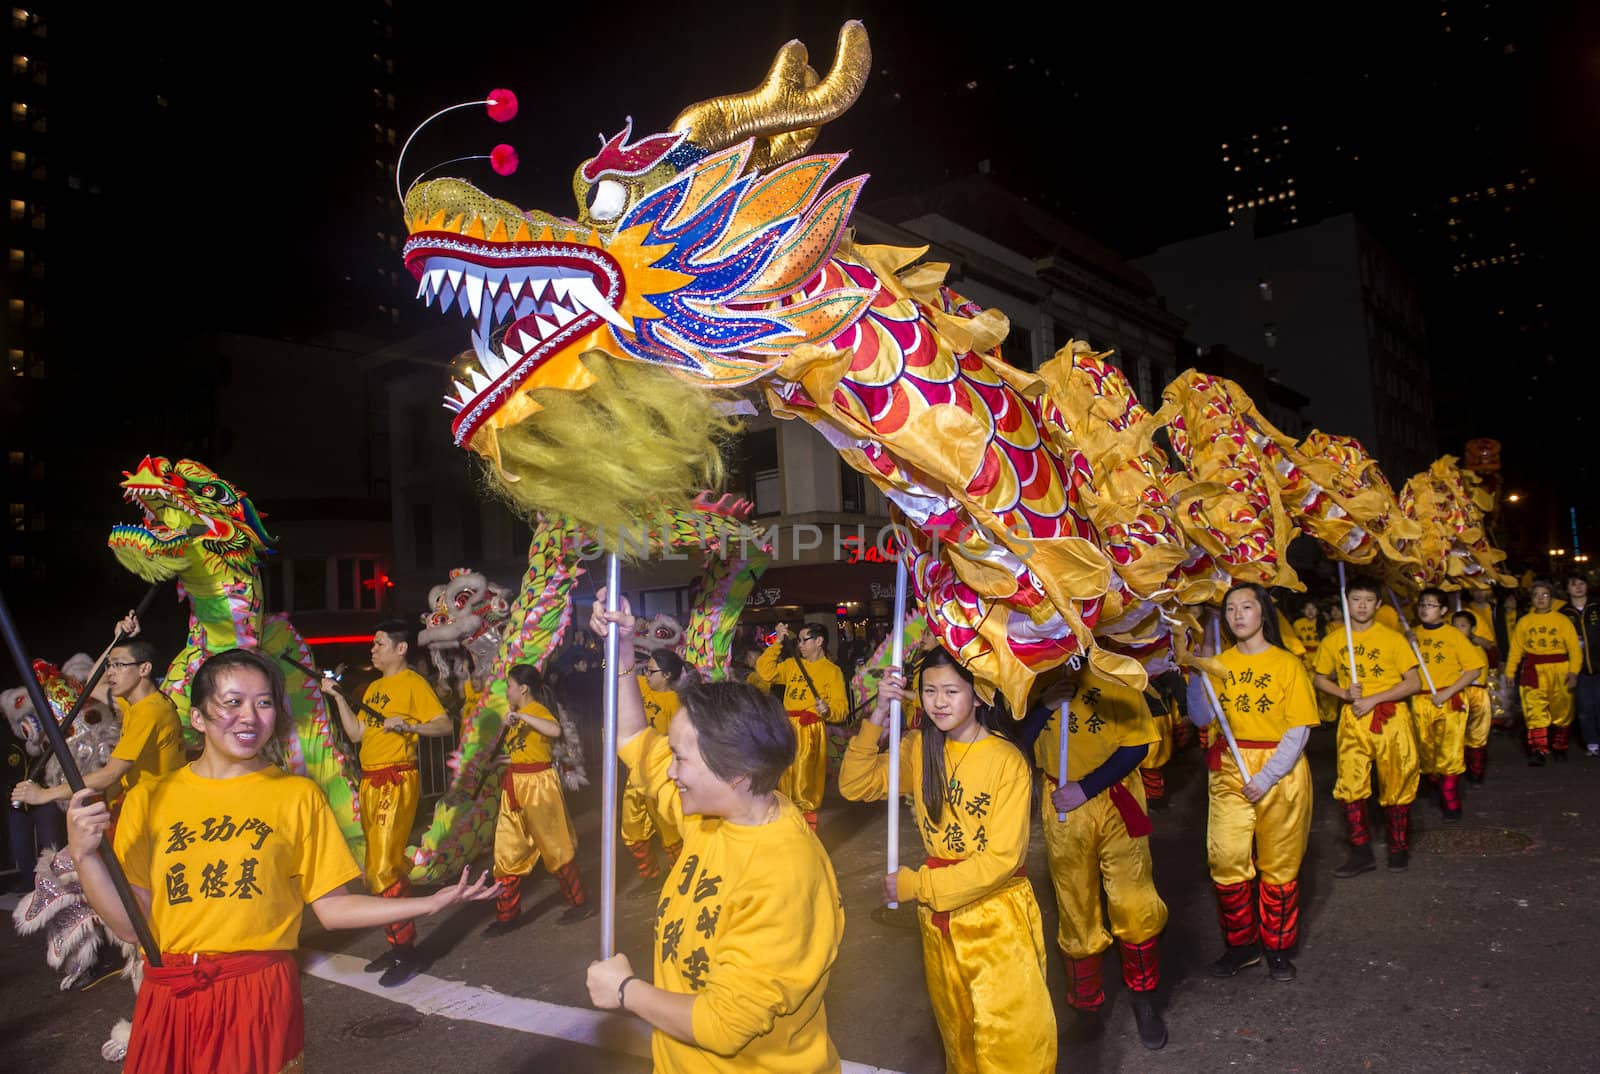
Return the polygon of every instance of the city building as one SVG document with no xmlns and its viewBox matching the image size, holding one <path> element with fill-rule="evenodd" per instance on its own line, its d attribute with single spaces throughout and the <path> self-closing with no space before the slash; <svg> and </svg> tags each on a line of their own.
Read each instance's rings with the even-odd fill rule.
<svg viewBox="0 0 1600 1074">
<path fill-rule="evenodd" d="M 1205 349 L 1219 343 L 1257 362 L 1310 399 L 1304 415 L 1325 431 L 1358 437 L 1398 484 L 1438 456 L 1431 383 L 1419 290 L 1411 275 L 1351 213 L 1269 234 L 1258 234 L 1248 207 L 1233 227 L 1165 247 L 1134 262 L 1155 280 L 1170 308 L 1189 322 L 1189 337 Z"/>
</svg>

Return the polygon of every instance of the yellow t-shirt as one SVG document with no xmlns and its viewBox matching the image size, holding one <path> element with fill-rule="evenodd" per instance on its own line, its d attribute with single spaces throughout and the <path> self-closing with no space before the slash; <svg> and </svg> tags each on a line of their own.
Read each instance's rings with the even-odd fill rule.
<svg viewBox="0 0 1600 1074">
<path fill-rule="evenodd" d="M 1465 610 L 1473 616 L 1475 623 L 1473 634 L 1491 645 L 1495 644 L 1495 633 L 1493 619 L 1493 610 L 1491 606 L 1483 606 L 1473 603 L 1466 606 Z"/>
<path fill-rule="evenodd" d="M 559 736 L 547 736 L 531 725 L 512 714 L 509 718 L 516 721 L 506 735 L 505 749 L 512 764 L 550 763 L 551 759 L 550 738 Z M 546 707 L 536 701 L 529 701 L 520 711 L 530 716 L 559 721 Z"/>
<path fill-rule="evenodd" d="M 144 778 L 158 778 L 182 767 L 185 762 L 181 723 L 175 707 L 159 688 L 132 705 L 122 698 L 115 699 L 122 714 L 122 731 L 110 757 L 130 762 L 133 766 L 123 777 L 123 787 L 129 791 Z"/>
<path fill-rule="evenodd" d="M 295 949 L 304 906 L 361 876 L 323 793 L 311 780 L 270 767 L 230 779 L 205 779 L 186 766 L 159 780 L 142 780 L 126 797 L 115 833 L 114 848 L 131 884 L 151 892 L 151 929 L 162 952 L 217 953 Z"/>
<path fill-rule="evenodd" d="M 1023 755 L 1009 742 L 990 733 L 970 744 L 945 741 L 946 800 L 937 822 L 930 817 L 922 788 L 922 732 L 914 729 L 901 739 L 900 790 L 914 795 L 918 828 L 927 857 L 958 860 L 958 864 L 939 868 L 922 867 L 916 871 L 916 899 L 936 911 L 956 910 L 1006 885 L 1024 860 L 1028 849 L 1032 773 Z M 873 802 L 887 797 L 889 756 L 877 748 L 877 725 L 863 724 L 863 731 L 850 740 L 839 773 L 840 791 L 847 799 Z"/>
<path fill-rule="evenodd" d="M 1445 623 L 1436 627 L 1420 626 L 1415 633 L 1418 647 L 1436 690 L 1444 690 L 1454 683 L 1466 670 L 1487 668 L 1486 654 L 1455 626 Z"/>
<path fill-rule="evenodd" d="M 1292 631 L 1301 644 L 1307 656 L 1313 656 L 1321 639 L 1317 632 L 1316 621 L 1306 618 L 1299 618 L 1292 623 Z"/>
<path fill-rule="evenodd" d="M 444 713 L 443 707 L 431 687 L 421 675 L 408 668 L 379 679 L 370 685 L 363 696 L 364 703 L 387 717 L 398 716 L 410 723 L 426 723 Z M 366 725 L 358 748 L 362 769 L 375 769 L 395 765 L 416 763 L 415 735 L 386 730 L 381 719 L 368 712 L 358 710 L 357 717 Z"/>
<path fill-rule="evenodd" d="M 1378 625 L 1382 625 L 1396 632 L 1402 632 L 1402 628 L 1400 618 L 1392 605 L 1385 601 L 1379 604 L 1375 618 Z"/>
<path fill-rule="evenodd" d="M 1067 780 L 1081 781 L 1122 747 L 1154 744 L 1160 740 L 1160 732 L 1143 695 L 1120 683 L 1086 670 L 1080 676 L 1075 693 L 1068 707 L 1068 744 Z M 1059 781 L 1059 711 L 1057 707 L 1035 741 L 1033 749 L 1035 764 L 1051 778 Z"/>
<path fill-rule="evenodd" d="M 1505 667 L 1509 673 L 1516 673 L 1523 655 L 1566 655 L 1568 672 L 1576 674 L 1582 669 L 1581 645 L 1570 619 L 1553 609 L 1545 613 L 1531 612 L 1518 619 L 1511 633 L 1510 650 Z"/>
<path fill-rule="evenodd" d="M 681 706 L 678 696 L 674 690 L 655 691 L 646 684 L 645 676 L 639 676 L 638 681 L 646 719 L 651 729 L 664 736 L 668 733 L 672 721 Z"/>
<path fill-rule="evenodd" d="M 816 690 L 815 697 L 800 668 L 798 658 L 783 658 L 781 644 L 773 644 L 758 659 L 756 673 L 771 683 L 784 685 L 783 705 L 791 717 L 804 712 L 817 712 L 817 696 L 828 702 L 830 711 L 825 721 L 829 723 L 841 723 L 848 718 L 850 705 L 841 669 L 825 657 L 805 662 L 805 670 Z"/>
<path fill-rule="evenodd" d="M 1282 648 L 1270 647 L 1264 652 L 1248 656 L 1231 646 L 1216 657 L 1227 670 L 1225 678 L 1210 677 L 1235 739 L 1277 742 L 1288 729 L 1300 726 L 1315 727 L 1320 721 L 1314 689 L 1302 661 Z"/>
<path fill-rule="evenodd" d="M 827 1031 L 824 997 L 843 933 L 844 913 L 834 873 L 824 849 L 791 802 L 779 794 L 779 815 L 768 824 L 749 826 L 700 815 L 684 817 L 678 791 L 666 773 L 673 757 L 664 736 L 647 729 L 632 737 L 617 752 L 630 771 L 629 782 L 644 792 L 683 835 L 683 849 L 664 883 L 654 917 L 654 984 L 669 992 L 696 996 L 691 1017 L 696 1045 L 680 1042 L 658 1030 L 652 1034 L 652 1058 L 656 1074 L 763 1072 L 798 1074 L 838 1072 L 842 1064 Z"/>
<path fill-rule="evenodd" d="M 1417 667 L 1417 661 L 1405 637 L 1397 631 L 1375 622 L 1363 630 L 1353 632 L 1356 664 L 1364 695 L 1370 697 L 1400 684 L 1406 672 Z M 1343 688 L 1348 689 L 1350 685 L 1349 647 L 1341 625 L 1338 633 L 1327 636 L 1318 650 L 1315 667 L 1316 673 L 1333 678 Z"/>
</svg>

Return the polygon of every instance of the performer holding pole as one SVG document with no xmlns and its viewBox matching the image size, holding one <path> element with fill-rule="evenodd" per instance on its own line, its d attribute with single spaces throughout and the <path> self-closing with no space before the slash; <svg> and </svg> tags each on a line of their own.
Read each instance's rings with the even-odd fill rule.
<svg viewBox="0 0 1600 1074">
<path fill-rule="evenodd" d="M 1290 957 L 1298 938 L 1298 875 L 1310 831 L 1313 790 L 1304 748 L 1319 717 L 1312 683 L 1300 659 L 1283 648 L 1279 620 L 1267 589 L 1256 584 L 1238 584 L 1227 592 L 1222 606 L 1233 645 L 1215 657 L 1226 672 L 1212 687 L 1218 719 L 1231 720 L 1244 739 L 1237 743 L 1259 767 L 1254 777 L 1236 763 L 1231 767 L 1218 749 L 1209 750 L 1207 861 L 1218 898 L 1219 919 L 1227 950 L 1211 967 L 1212 975 L 1227 978 L 1260 961 L 1264 946 L 1270 977 L 1283 982 L 1297 975 Z M 1210 720 L 1211 712 L 1193 714 L 1197 723 Z M 1251 887 L 1259 872 L 1259 900 Z"/>
<path fill-rule="evenodd" d="M 1553 587 L 1548 580 L 1539 579 L 1530 588 L 1533 611 L 1517 620 L 1511 634 L 1506 665 L 1507 674 L 1516 676 L 1525 721 L 1530 765 L 1543 765 L 1549 754 L 1565 761 L 1574 714 L 1573 696 L 1583 659 L 1578 636 L 1570 618 L 1552 609 Z"/>
<path fill-rule="evenodd" d="M 1421 591 L 1415 607 L 1422 622 L 1421 630 L 1409 637 L 1429 685 L 1427 694 L 1419 693 L 1411 701 L 1419 739 L 1420 770 L 1438 790 L 1444 821 L 1457 823 L 1462 817 L 1460 779 L 1465 770 L 1465 747 L 1469 701 L 1467 692 L 1486 667 L 1486 658 L 1481 649 L 1455 627 L 1445 622 L 1446 595 L 1435 587 Z"/>
<path fill-rule="evenodd" d="M 1350 878 L 1375 868 L 1366 818 L 1366 799 L 1370 796 L 1373 766 L 1377 769 L 1380 804 L 1384 807 L 1388 829 L 1388 863 L 1390 870 L 1405 870 L 1409 859 L 1409 807 L 1415 797 L 1419 776 L 1416 736 L 1407 700 L 1421 688 L 1415 657 L 1402 635 L 1375 621 L 1380 598 L 1377 583 L 1361 580 L 1345 587 L 1341 577 L 1341 596 L 1347 611 L 1344 645 L 1325 642 L 1318 649 L 1314 686 L 1343 702 L 1337 732 L 1337 772 L 1334 797 L 1344 803 L 1350 848 L 1346 861 L 1334 870 L 1334 877 Z"/>
<path fill-rule="evenodd" d="M 603 699 L 602 820 L 601 831 L 601 960 L 610 960 L 615 953 L 616 855 L 618 812 L 617 762 L 619 680 L 625 677 L 635 683 L 631 658 L 626 669 L 621 666 L 621 643 L 619 629 L 621 605 L 619 556 L 613 552 L 607 558 L 607 583 L 604 594 L 606 617 L 604 631 L 605 642 L 604 657 L 606 672 Z M 631 638 L 633 624 L 629 615 L 628 632 Z M 642 699 L 639 703 L 641 721 L 643 717 Z M 618 1006 L 623 1005 L 619 994 Z"/>
<path fill-rule="evenodd" d="M 898 765 L 890 765 L 888 773 L 887 814 L 887 874 L 897 874 L 899 869 L 900 822 L 900 773 Z M 904 668 L 904 625 L 906 616 L 907 584 L 906 552 L 896 555 L 895 594 L 892 621 L 895 625 L 892 646 L 892 667 L 898 670 Z M 902 699 L 892 696 L 889 707 L 889 756 L 899 757 L 902 732 Z M 887 904 L 890 909 L 898 909 L 898 900 L 891 900 Z"/>
<path fill-rule="evenodd" d="M 785 644 L 789 637 L 789 624 L 779 623 L 775 640 L 757 661 L 757 672 L 767 681 L 784 685 L 783 705 L 795 727 L 798 746 L 796 760 L 779 788 L 802 810 L 814 831 L 826 781 L 827 747 L 823 723 L 841 724 L 848 716 L 850 707 L 842 670 L 825 655 L 827 628 L 811 621 L 802 625 L 792 649 Z"/>
<path fill-rule="evenodd" d="M 826 854 L 793 803 L 775 789 L 795 750 L 793 731 L 776 700 L 756 688 L 736 682 L 693 684 L 679 691 L 682 708 L 665 737 L 648 726 L 628 646 L 624 649 L 630 666 L 607 669 L 616 688 L 617 757 L 630 768 L 629 783 L 642 788 L 683 834 L 682 864 L 661 890 L 652 944 L 653 982 L 637 976 L 622 953 L 590 964 L 586 984 L 595 1007 L 628 1011 L 653 1025 L 651 1051 L 656 1071 L 839 1071 L 841 1061 L 828 1035 L 824 998 L 843 932 L 844 918 L 835 877 Z M 597 602 L 589 623 L 596 634 L 634 631 L 630 607 L 607 586 L 603 608 Z"/>
<path fill-rule="evenodd" d="M 1209 677 L 1201 674 L 1201 683 L 1223 737 L 1212 742 L 1212 749 L 1220 749 L 1220 742 L 1225 740 L 1238 770 L 1246 782 L 1250 779 L 1251 775 L 1227 717 L 1221 705 L 1216 691 Z M 1210 648 L 1213 656 L 1221 651 L 1220 623 L 1222 615 L 1216 615 L 1211 618 L 1208 630 L 1210 638 Z"/>
<path fill-rule="evenodd" d="M 848 745 L 839 775 L 840 792 L 851 801 L 877 801 L 889 795 L 889 770 L 900 767 L 900 778 L 914 789 L 915 812 L 927 857 L 922 869 L 903 867 L 881 879 L 883 902 L 916 902 L 930 999 L 943 1041 L 949 1073 L 1046 1074 L 1055 1070 L 1057 1053 L 1056 1023 L 1046 983 L 1042 921 L 1024 863 L 1028 845 L 1031 773 L 1021 751 L 989 730 L 994 712 L 979 702 L 971 673 L 941 647 L 930 652 L 919 673 L 925 720 L 919 729 L 904 737 L 898 754 L 880 753 L 879 744 L 890 724 L 890 703 L 905 690 L 903 673 L 893 668 L 883 677 L 873 712 Z"/>
<path fill-rule="evenodd" d="M 1404 635 L 1417 661 L 1422 680 L 1429 695 L 1437 696 L 1439 691 L 1434 681 L 1428 661 L 1424 659 L 1418 644 L 1418 639 L 1409 621 L 1405 616 L 1392 586 L 1385 585 L 1385 590 L 1401 631 Z M 1443 603 L 1443 592 L 1438 590 L 1433 590 L 1438 596 L 1438 603 L 1442 617 Z"/>
<path fill-rule="evenodd" d="M 464 869 L 460 881 L 425 898 L 386 898 L 344 893 L 343 886 L 361 876 L 325 797 L 312 780 L 282 772 L 261 754 L 290 724 L 282 673 L 275 662 L 256 651 L 233 649 L 208 658 L 193 676 L 190 721 L 205 741 L 200 758 L 160 780 L 142 780 L 128 795 L 113 840 L 138 900 L 150 908 L 153 942 L 133 1018 L 124 1074 L 168 1074 L 175 1071 L 290 1071 L 304 1068 L 304 1018 L 295 953 L 304 910 L 309 906 L 325 929 L 370 928 L 437 912 L 459 902 L 491 899 L 495 891 L 487 872 L 471 885 Z M 109 811 L 82 789 L 74 795 L 68 815 L 71 848 L 85 896 L 113 933 L 126 940 L 143 924 L 114 894 L 115 878 L 94 852 L 106 847 Z"/>
</svg>

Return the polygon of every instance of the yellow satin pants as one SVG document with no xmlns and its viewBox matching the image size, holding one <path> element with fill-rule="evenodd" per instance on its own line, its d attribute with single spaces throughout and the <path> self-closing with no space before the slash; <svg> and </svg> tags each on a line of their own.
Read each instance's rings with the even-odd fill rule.
<svg viewBox="0 0 1600 1074">
<path fill-rule="evenodd" d="M 620 834 L 625 843 L 645 843 L 655 834 L 659 832 L 664 847 L 669 847 L 681 841 L 682 836 L 668 820 L 660 815 L 655 802 L 630 782 L 625 786 L 620 814 Z"/>
<path fill-rule="evenodd" d="M 1046 778 L 1042 786 L 1041 813 L 1051 877 L 1058 904 L 1058 945 L 1069 958 L 1082 959 L 1105 951 L 1114 938 L 1125 943 L 1141 943 L 1162 933 L 1169 911 L 1155 889 L 1148 837 L 1132 838 L 1108 791 L 1068 813 L 1062 822 L 1049 798 L 1055 786 Z M 1142 809 L 1146 807 L 1142 780 L 1136 769 L 1122 783 Z M 1111 926 L 1108 934 L 1102 912 L 1102 886 Z"/>
<path fill-rule="evenodd" d="M 1492 715 L 1490 695 L 1486 687 L 1478 685 L 1471 685 L 1462 692 L 1466 701 L 1467 709 L 1464 736 L 1464 746 L 1471 748 L 1482 748 L 1487 746 L 1491 727 Z"/>
<path fill-rule="evenodd" d="M 1297 879 L 1311 827 L 1313 789 L 1307 760 L 1303 752 L 1292 769 L 1254 804 L 1243 795 L 1243 781 L 1231 753 L 1222 753 L 1220 770 L 1210 773 L 1208 785 L 1209 807 L 1207 850 L 1209 872 L 1216 885 L 1237 885 L 1252 879 L 1259 873 L 1263 882 L 1282 886 Z M 1247 769 L 1258 773 L 1275 750 L 1241 748 Z"/>
<path fill-rule="evenodd" d="M 820 721 L 803 724 L 791 717 L 790 722 L 796 736 L 797 746 L 795 761 L 780 778 L 777 789 L 791 799 L 802 813 L 813 813 L 817 811 L 822 800 L 825 786 L 827 758 L 825 724 Z"/>
<path fill-rule="evenodd" d="M 1436 706 L 1427 694 L 1419 694 L 1410 699 L 1418 739 L 1419 767 L 1422 773 L 1432 775 L 1460 774 L 1465 771 L 1464 750 L 1467 719 L 1466 698 L 1462 696 L 1462 710 L 1452 710 L 1447 703 L 1444 707 Z"/>
<path fill-rule="evenodd" d="M 1569 670 L 1565 663 L 1536 665 L 1539 684 L 1537 687 L 1520 686 L 1519 691 L 1525 724 L 1528 729 L 1554 726 L 1565 727 L 1572 725 L 1574 713 L 1573 691 L 1565 685 Z"/>
<path fill-rule="evenodd" d="M 383 892 L 409 873 L 405 852 L 420 797 L 420 774 L 414 769 L 401 775 L 400 782 L 378 785 L 364 778 L 360 783 L 358 794 L 361 824 L 366 839 L 365 881 L 369 891 L 375 895 Z"/>
<path fill-rule="evenodd" d="M 934 923 L 931 909 L 918 905 L 927 989 L 946 1052 L 946 1074 L 1054 1074 L 1057 1057 L 1057 1028 L 1045 974 L 1046 953 L 1039 909 L 1029 880 L 1019 876 L 988 895 L 948 913 L 948 934 Z"/>
<path fill-rule="evenodd" d="M 574 858 L 576 849 L 575 833 L 565 806 L 561 782 L 556 769 L 552 768 L 540 772 L 511 774 L 517 806 L 513 808 L 511 796 L 502 789 L 494 843 L 494 877 L 526 876 L 541 859 L 552 874 Z"/>
<path fill-rule="evenodd" d="M 1415 799 L 1419 778 L 1417 738 L 1407 702 L 1396 702 L 1396 713 L 1384 723 L 1381 733 L 1370 731 L 1371 713 L 1357 718 L 1348 704 L 1342 706 L 1337 732 L 1337 778 L 1332 795 L 1339 801 L 1363 801 L 1371 795 L 1372 769 L 1376 766 L 1379 788 L 1379 804 L 1385 807 L 1410 803 Z"/>
</svg>

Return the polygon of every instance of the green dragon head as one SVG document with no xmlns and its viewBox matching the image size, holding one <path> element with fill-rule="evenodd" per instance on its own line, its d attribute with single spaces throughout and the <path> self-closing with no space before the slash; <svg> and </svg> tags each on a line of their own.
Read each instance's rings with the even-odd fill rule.
<svg viewBox="0 0 1600 1074">
<path fill-rule="evenodd" d="M 122 566 L 151 583 L 181 575 L 187 587 L 204 589 L 252 577 L 272 538 L 264 529 L 261 519 L 247 495 L 198 461 L 146 456 L 121 485 L 125 499 L 143 509 L 143 523 L 114 525 L 107 543 Z"/>
</svg>

